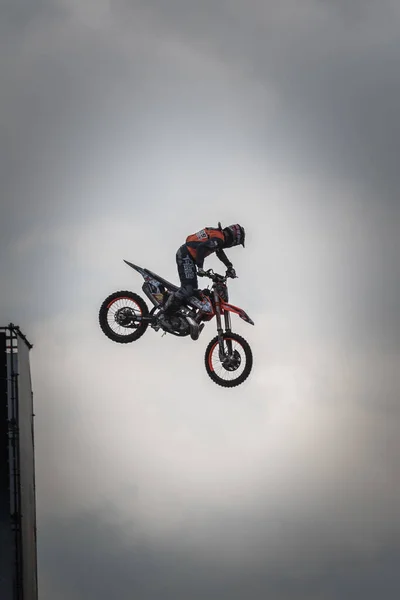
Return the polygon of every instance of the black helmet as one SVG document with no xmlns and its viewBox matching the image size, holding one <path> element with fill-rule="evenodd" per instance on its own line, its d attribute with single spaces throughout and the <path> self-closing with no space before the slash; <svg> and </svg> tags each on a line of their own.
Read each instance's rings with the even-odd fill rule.
<svg viewBox="0 0 400 600">
<path fill-rule="evenodd" d="M 224 228 L 223 231 L 225 235 L 226 243 L 226 247 L 232 247 L 240 244 L 245 248 L 245 229 L 241 225 L 237 224 L 232 225 Z"/>
</svg>

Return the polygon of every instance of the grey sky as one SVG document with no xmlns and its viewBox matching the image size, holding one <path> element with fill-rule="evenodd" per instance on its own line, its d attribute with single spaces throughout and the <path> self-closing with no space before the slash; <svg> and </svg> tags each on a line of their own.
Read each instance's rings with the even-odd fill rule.
<svg viewBox="0 0 400 600">
<path fill-rule="evenodd" d="M 400 10 L 396 1 L 270 1 L 113 0 L 3 0 L 0 5 L 0 173 L 2 184 L 0 228 L 0 323 L 17 322 L 36 346 L 31 354 L 36 412 L 41 600 L 102 600 L 107 598 L 253 600 L 341 600 L 397 597 L 399 592 L 400 496 L 398 424 L 399 414 L 399 190 Z M 243 222 L 248 232 L 247 250 L 229 253 L 241 278 L 231 284 L 231 301 L 244 307 L 255 320 L 255 329 L 235 320 L 235 329 L 249 340 L 255 356 L 254 372 L 244 387 L 227 392 L 216 388 L 204 373 L 203 354 L 214 327 L 208 325 L 198 343 L 148 334 L 135 345 L 122 348 L 106 339 L 97 326 L 97 311 L 104 297 L 118 289 L 140 290 L 141 280 L 121 262 L 124 257 L 176 280 L 174 253 L 189 232 L 217 222 Z"/>
</svg>

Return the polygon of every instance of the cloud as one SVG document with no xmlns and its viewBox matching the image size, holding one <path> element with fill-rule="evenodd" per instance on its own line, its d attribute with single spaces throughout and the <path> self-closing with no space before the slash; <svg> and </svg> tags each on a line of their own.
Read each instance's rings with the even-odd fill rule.
<svg viewBox="0 0 400 600">
<path fill-rule="evenodd" d="M 351 597 L 354 593 L 367 599 L 375 597 L 376 593 L 391 593 L 399 587 L 397 570 L 393 558 L 398 556 L 398 546 L 394 545 L 387 549 L 366 553 L 361 564 L 353 554 L 350 563 L 346 547 L 341 546 L 341 555 L 334 559 L 318 558 L 319 570 L 315 568 L 316 564 L 307 555 L 311 544 L 316 541 L 314 535 L 304 536 L 305 532 L 296 532 L 296 538 L 301 552 L 302 562 L 287 560 L 285 565 L 269 565 L 258 560 L 246 571 L 234 568 L 223 553 L 209 555 L 187 552 L 183 540 L 177 547 L 173 540 L 155 541 L 146 535 L 138 522 L 124 523 L 109 515 L 111 506 L 93 513 L 82 512 L 72 517 L 52 521 L 43 538 L 43 557 L 51 567 L 52 577 L 62 584 L 55 600 L 63 600 L 65 593 L 77 600 L 90 597 L 102 599 L 114 594 L 123 599 L 128 598 L 135 594 L 144 600 L 156 598 L 178 599 L 185 598 L 230 598 L 239 600 L 244 597 L 256 600 L 262 596 L 267 588 L 276 600 L 291 598 L 323 598 Z M 242 547 L 246 522 L 227 520 L 226 524 L 237 547 Z M 211 550 L 215 541 L 220 542 L 221 531 L 206 528 L 205 532 Z M 56 541 L 59 535 L 65 541 L 61 547 Z M 254 548 L 256 554 L 262 552 L 263 548 Z M 286 540 L 288 550 L 291 541 L 289 536 Z M 49 586 L 53 583 L 51 578 L 45 582 Z M 280 536 L 285 537 L 285 528 Z"/>
<path fill-rule="evenodd" d="M 397 472 L 400 448 L 397 441 L 399 328 L 397 109 L 400 92 L 397 64 L 399 12 L 396 3 L 306 1 L 192 3 L 185 1 L 3 2 L 0 39 L 2 104 L 0 112 L 2 203 L 0 226 L 1 320 L 17 322 L 35 345 L 31 355 L 35 396 L 40 563 L 43 598 L 74 600 L 108 597 L 174 598 L 264 598 L 268 590 L 276 600 L 371 597 L 397 588 L 399 478 Z M 253 374 L 243 387 L 224 393 L 208 379 L 203 366 L 204 348 L 216 330 L 208 325 L 198 343 L 157 336 L 152 330 L 136 344 L 122 348 L 103 337 L 96 320 L 101 301 L 117 288 L 140 291 L 141 279 L 121 262 L 125 257 L 176 281 L 175 251 L 191 231 L 216 221 L 245 223 L 248 234 L 247 250 L 233 249 L 230 254 L 241 278 L 231 283 L 231 298 L 256 320 L 254 329 L 235 319 L 235 328 L 251 342 L 255 358 Z"/>
<path fill-rule="evenodd" d="M 396 544 L 398 504 L 400 489 L 396 467 L 399 449 L 396 443 L 396 404 L 392 403 L 389 423 L 385 406 L 370 389 L 378 373 L 382 373 L 382 383 L 376 382 L 378 394 L 395 399 L 399 381 L 383 375 L 388 361 L 375 355 L 367 364 L 351 355 L 341 362 L 339 349 L 313 346 L 300 355 L 291 347 L 287 330 L 278 356 L 279 342 L 286 330 L 279 324 L 269 323 L 269 348 L 253 338 L 258 365 L 246 391 L 235 390 L 227 396 L 212 394 L 212 384 L 203 373 L 198 345 L 187 343 L 183 354 L 172 340 L 166 345 L 146 337 L 133 349 L 115 347 L 110 354 L 107 341 L 94 334 L 95 324 L 87 320 L 75 323 L 75 333 L 82 341 L 69 340 L 69 323 L 49 323 L 34 360 L 35 380 L 41 382 L 41 399 L 37 409 L 38 463 L 46 472 L 39 469 L 39 507 L 44 529 L 50 513 L 58 520 L 85 507 L 89 514 L 111 504 L 105 512 L 127 521 L 137 518 L 144 536 L 153 540 L 156 556 L 163 554 L 160 545 L 200 557 L 221 561 L 243 578 L 254 569 L 273 565 L 286 572 L 292 569 L 315 573 L 326 572 L 326 564 L 340 564 L 344 555 L 365 565 L 369 558 L 385 552 L 389 544 Z M 54 378 L 46 381 L 41 369 L 50 369 Z M 177 351 L 180 361 L 165 358 Z M 64 373 L 75 374 L 67 386 Z M 95 351 L 96 361 L 87 360 Z"/>
</svg>

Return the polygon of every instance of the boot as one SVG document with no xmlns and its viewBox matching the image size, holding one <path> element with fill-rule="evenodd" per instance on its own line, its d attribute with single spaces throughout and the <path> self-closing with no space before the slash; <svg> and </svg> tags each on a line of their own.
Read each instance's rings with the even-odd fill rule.
<svg viewBox="0 0 400 600">
<path fill-rule="evenodd" d="M 165 303 L 162 307 L 158 315 L 158 321 L 164 329 L 171 331 L 173 329 L 172 325 L 170 321 L 170 317 L 173 316 L 181 304 L 177 298 L 176 299 L 175 293 L 171 293 L 168 297 Z"/>
<path fill-rule="evenodd" d="M 171 293 L 168 297 L 162 309 L 164 314 L 167 316 L 172 316 L 178 309 L 181 306 L 182 302 L 180 298 L 181 297 L 177 297 L 176 293 Z"/>
</svg>

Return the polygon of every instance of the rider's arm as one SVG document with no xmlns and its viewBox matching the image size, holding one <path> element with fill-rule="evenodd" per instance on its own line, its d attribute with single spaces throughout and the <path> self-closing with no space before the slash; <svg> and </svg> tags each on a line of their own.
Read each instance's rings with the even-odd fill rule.
<svg viewBox="0 0 400 600">
<path fill-rule="evenodd" d="M 222 248 L 216 252 L 216 255 L 227 268 L 229 268 L 233 266 L 229 259 Z"/>
<path fill-rule="evenodd" d="M 211 252 L 215 252 L 218 248 L 219 245 L 217 239 L 209 239 L 201 243 L 197 246 L 196 264 L 198 268 L 203 268 L 205 256 Z"/>
</svg>

